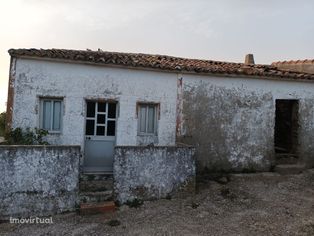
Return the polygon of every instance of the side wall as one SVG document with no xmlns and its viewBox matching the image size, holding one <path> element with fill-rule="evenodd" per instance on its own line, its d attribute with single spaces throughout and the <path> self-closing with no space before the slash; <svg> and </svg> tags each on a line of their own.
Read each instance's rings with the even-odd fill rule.
<svg viewBox="0 0 314 236">
<path fill-rule="evenodd" d="M 307 62 L 298 62 L 292 63 L 294 62 L 288 63 L 290 62 L 284 63 L 274 63 L 275 66 L 281 69 L 286 70 L 296 71 L 305 73 L 309 73 L 314 74 L 314 61 L 312 60 L 311 60 Z"/>
<path fill-rule="evenodd" d="M 44 216 L 67 211 L 74 211 L 78 201 L 78 191 L 80 146 L 0 146 L 0 171 L 1 175 L 0 182 L 0 219 L 6 219 L 10 217 L 19 217 Z"/>
<path fill-rule="evenodd" d="M 115 147 L 114 166 L 114 189 L 116 198 L 121 204 L 136 199 L 148 200 L 168 197 L 179 192 L 194 191 L 195 185 L 195 171 L 194 148 L 186 147 Z"/>
<path fill-rule="evenodd" d="M 64 104 L 63 115 L 63 125 L 61 134 L 54 134 L 50 135 L 49 140 L 52 144 L 75 145 L 80 145 L 84 149 L 85 119 L 85 99 L 91 99 L 114 100 L 118 102 L 118 115 L 116 131 L 116 145 L 137 145 L 141 142 L 137 134 L 137 121 L 136 106 L 137 102 L 151 102 L 160 104 L 160 118 L 158 121 L 158 139 L 155 145 L 175 145 L 176 97 L 176 86 L 177 74 L 163 73 L 139 70 L 134 70 L 90 65 L 33 60 L 29 59 L 17 59 L 16 63 L 14 108 L 13 121 L 13 127 L 39 127 L 39 97 L 63 97 Z"/>
<path fill-rule="evenodd" d="M 244 78 L 209 77 L 192 75 L 182 75 L 181 86 L 181 104 L 183 111 L 177 120 L 181 120 L 177 140 L 197 147 L 197 166 L 199 171 L 206 167 L 211 170 L 260 171 L 268 171 L 274 163 L 274 137 L 275 115 L 275 99 L 299 99 L 299 131 L 298 150 L 300 158 L 309 166 L 314 166 L 314 83 Z"/>
</svg>

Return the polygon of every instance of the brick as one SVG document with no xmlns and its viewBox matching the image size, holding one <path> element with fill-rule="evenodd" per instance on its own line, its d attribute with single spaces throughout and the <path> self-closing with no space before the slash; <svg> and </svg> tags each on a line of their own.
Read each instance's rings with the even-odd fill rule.
<svg viewBox="0 0 314 236">
<path fill-rule="evenodd" d="M 95 203 L 81 203 L 80 206 L 80 214 L 86 215 L 89 214 L 98 214 L 103 213 L 114 212 L 116 208 L 115 203 L 112 201 L 105 201 L 107 202 Z"/>
</svg>

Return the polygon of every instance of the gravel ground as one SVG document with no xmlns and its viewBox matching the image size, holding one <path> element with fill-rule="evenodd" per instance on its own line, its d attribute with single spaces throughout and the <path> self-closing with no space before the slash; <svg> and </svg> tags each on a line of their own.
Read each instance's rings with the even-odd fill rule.
<svg viewBox="0 0 314 236">
<path fill-rule="evenodd" d="M 281 176 L 273 173 L 231 175 L 231 181 L 224 185 L 213 181 L 203 181 L 199 186 L 197 194 L 184 197 L 147 202 L 137 208 L 121 207 L 116 212 L 102 215 L 80 216 L 74 213 L 53 216 L 53 224 L 14 224 L 4 223 L 0 224 L 0 235 L 30 235 L 34 236 L 39 235 L 168 235 L 257 235 L 314 235 L 314 170 L 312 169 L 298 175 Z M 110 227 L 109 223 L 119 225 Z"/>
</svg>

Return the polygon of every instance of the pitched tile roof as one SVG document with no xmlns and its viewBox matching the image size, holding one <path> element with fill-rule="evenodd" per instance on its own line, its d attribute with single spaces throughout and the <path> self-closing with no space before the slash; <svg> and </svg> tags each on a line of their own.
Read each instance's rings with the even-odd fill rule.
<svg viewBox="0 0 314 236">
<path fill-rule="evenodd" d="M 292 79 L 299 79 L 314 80 L 314 75 L 310 74 L 280 70 L 275 65 L 248 65 L 241 63 L 234 63 L 209 60 L 191 59 L 162 55 L 157 55 L 137 53 L 126 53 L 114 52 L 83 50 L 48 49 L 9 49 L 9 55 L 16 57 L 29 57 L 55 59 L 67 60 L 77 62 L 87 62 L 108 65 L 114 65 L 137 68 L 143 68 L 179 72 L 184 72 L 216 74 L 244 75 L 249 76 L 272 77 Z"/>
<path fill-rule="evenodd" d="M 272 62 L 272 64 L 270 65 L 277 66 L 275 65 L 291 64 L 314 64 L 314 59 L 306 59 L 304 60 L 298 60 L 282 61 Z"/>
</svg>

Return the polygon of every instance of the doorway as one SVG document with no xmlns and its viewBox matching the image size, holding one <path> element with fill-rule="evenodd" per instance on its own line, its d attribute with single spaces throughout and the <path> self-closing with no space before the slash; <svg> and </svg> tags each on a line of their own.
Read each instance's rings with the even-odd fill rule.
<svg viewBox="0 0 314 236">
<path fill-rule="evenodd" d="M 299 101 L 294 99 L 277 99 L 276 102 L 275 125 L 275 153 L 281 155 L 287 154 L 288 155 L 292 155 L 296 157 L 297 152 L 298 134 L 298 115 Z"/>
<path fill-rule="evenodd" d="M 113 168 L 113 159 L 114 149 L 116 138 L 116 122 L 117 106 L 116 102 L 96 101 L 86 101 L 86 110 L 85 133 L 84 172 L 112 172 Z"/>
</svg>

